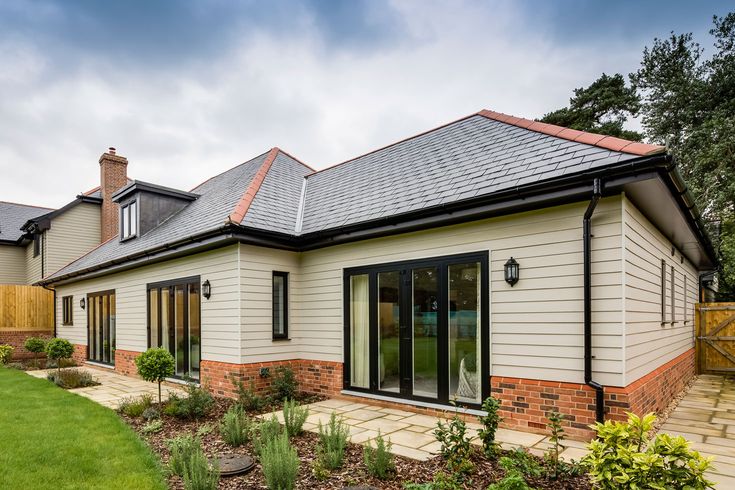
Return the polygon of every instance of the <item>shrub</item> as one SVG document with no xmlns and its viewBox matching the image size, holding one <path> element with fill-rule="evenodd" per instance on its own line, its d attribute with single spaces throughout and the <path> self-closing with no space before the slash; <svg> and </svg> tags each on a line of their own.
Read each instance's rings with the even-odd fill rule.
<svg viewBox="0 0 735 490">
<path fill-rule="evenodd" d="M 564 415 L 554 411 L 548 415 L 550 434 L 550 443 L 553 445 L 544 453 L 544 459 L 546 462 L 548 470 L 548 476 L 553 479 L 559 478 L 563 473 L 567 473 L 569 465 L 562 461 L 559 456 L 564 447 L 563 442 L 565 438 L 564 429 L 561 424 L 564 419 Z"/>
<path fill-rule="evenodd" d="M 295 400 L 284 400 L 283 410 L 284 422 L 286 432 L 289 437 L 293 437 L 299 435 L 303 432 L 303 426 L 309 414 L 309 408 L 300 406 Z"/>
<path fill-rule="evenodd" d="M 9 363 L 13 353 L 14 349 L 13 347 L 9 345 L 4 344 L 0 346 L 0 365 L 4 365 Z"/>
<path fill-rule="evenodd" d="M 500 458 L 499 462 L 502 468 L 509 474 L 517 473 L 523 476 L 538 477 L 542 476 L 542 468 L 537 459 L 523 448 L 517 448 L 506 455 Z"/>
<path fill-rule="evenodd" d="M 482 403 L 482 409 L 487 415 L 479 417 L 479 421 L 483 427 L 478 432 L 478 437 L 482 440 L 484 453 L 489 457 L 496 457 L 498 446 L 495 440 L 495 435 L 499 424 L 502 420 L 498 413 L 501 404 L 500 400 L 488 396 Z"/>
<path fill-rule="evenodd" d="M 275 415 L 273 413 L 270 418 L 265 418 L 258 423 L 257 428 L 257 433 L 258 437 L 254 441 L 254 446 L 255 452 L 259 454 L 265 445 L 272 440 L 280 436 L 282 432 L 281 425 Z"/>
<path fill-rule="evenodd" d="M 142 413 L 142 417 L 146 420 L 150 421 L 151 420 L 160 419 L 160 414 L 159 410 L 155 407 L 152 406 L 148 406 Z"/>
<path fill-rule="evenodd" d="M 196 432 L 197 436 L 205 436 L 211 433 L 214 429 L 214 425 L 210 423 L 204 423 L 198 427 Z"/>
<path fill-rule="evenodd" d="M 510 472 L 501 480 L 488 486 L 486 490 L 529 490 L 531 489 L 522 475 L 516 472 Z"/>
<path fill-rule="evenodd" d="M 290 490 L 294 488 L 299 468 L 299 460 L 297 452 L 290 444 L 287 434 L 283 433 L 265 443 L 260 454 L 260 460 L 267 487 L 272 490 Z"/>
<path fill-rule="evenodd" d="M 52 338 L 47 343 L 45 348 L 48 358 L 56 361 L 60 373 L 61 367 L 61 361 L 64 359 L 68 359 L 72 357 L 74 352 L 74 347 L 68 340 L 60 338 Z"/>
<path fill-rule="evenodd" d="M 275 375 L 272 381 L 271 388 L 274 399 L 281 401 L 287 399 L 293 399 L 296 397 L 298 386 L 293 370 L 287 366 L 278 366 L 275 370 Z"/>
<path fill-rule="evenodd" d="M 201 447 L 196 451 L 192 452 L 188 460 L 185 465 L 182 477 L 185 490 L 217 490 L 220 475 L 219 468 L 217 463 L 210 464 Z"/>
<path fill-rule="evenodd" d="M 342 420 L 337 418 L 336 414 L 332 412 L 329 422 L 325 427 L 319 422 L 319 441 L 317 445 L 317 451 L 318 457 L 323 466 L 328 469 L 333 470 L 341 467 L 343 461 L 345 448 L 346 448 L 349 436 L 349 430 Z"/>
<path fill-rule="evenodd" d="M 34 353 L 34 365 L 38 367 L 38 360 L 39 354 L 44 352 L 46 344 L 45 340 L 41 338 L 37 337 L 28 337 L 24 343 L 24 348 L 29 352 Z"/>
<path fill-rule="evenodd" d="M 245 388 L 243 382 L 237 379 L 233 379 L 233 383 L 235 384 L 238 395 L 238 403 L 244 410 L 252 412 L 260 412 L 268 402 L 265 398 L 260 396 L 255 393 L 254 383 L 251 381 L 249 388 Z"/>
<path fill-rule="evenodd" d="M 24 371 L 27 369 L 25 365 L 21 362 L 11 362 L 5 365 L 5 366 L 10 369 L 14 369 Z"/>
<path fill-rule="evenodd" d="M 165 414 L 179 418 L 194 419 L 203 417 L 209 412 L 214 404 L 214 400 L 211 394 L 194 383 L 188 383 L 186 387 L 186 396 L 182 397 L 175 393 L 169 394 L 169 400 L 164 410 Z"/>
<path fill-rule="evenodd" d="M 382 436 L 379 431 L 378 435 L 375 439 L 375 448 L 369 443 L 364 447 L 363 454 L 364 463 L 368 471 L 368 473 L 380 479 L 385 479 L 392 475 L 395 470 L 394 456 L 391 452 L 392 445 L 390 441 L 386 441 Z"/>
<path fill-rule="evenodd" d="M 48 380 L 53 382 L 59 387 L 67 389 L 71 389 L 98 385 L 99 383 L 95 381 L 91 373 L 80 369 L 67 369 L 63 371 L 49 372 L 47 376 Z"/>
<path fill-rule="evenodd" d="M 144 414 L 147 409 L 152 408 L 153 400 L 152 396 L 149 394 L 144 394 L 138 397 L 127 397 L 120 400 L 118 404 L 118 411 L 127 416 L 135 418 Z"/>
<path fill-rule="evenodd" d="M 163 428 L 163 423 L 161 419 L 157 419 L 151 421 L 147 423 L 141 428 L 141 432 L 145 434 L 150 434 L 160 432 Z"/>
<path fill-rule="evenodd" d="M 629 412 L 627 422 L 607 421 L 603 424 L 598 422 L 593 427 L 597 433 L 597 438 L 588 445 L 590 452 L 583 460 L 591 478 L 598 488 L 605 489 L 636 488 L 682 488 L 703 489 L 712 488 L 714 484 L 705 478 L 705 472 L 711 467 L 711 458 L 704 458 L 697 452 L 690 449 L 689 444 L 683 437 L 666 434 L 658 434 L 652 442 L 649 435 L 656 418 L 653 413 L 640 417 Z"/>
<path fill-rule="evenodd" d="M 201 443 L 199 439 L 189 434 L 176 437 L 167 441 L 167 445 L 170 451 L 169 466 L 171 473 L 179 476 L 183 476 L 187 462 L 191 459 L 193 453 L 201 450 Z"/>
<path fill-rule="evenodd" d="M 440 454 L 447 462 L 457 462 L 468 458 L 471 450 L 470 441 L 470 437 L 466 435 L 467 430 L 465 422 L 456 415 L 445 425 L 441 420 L 437 422 L 437 427 L 434 431 L 434 436 L 440 444 Z"/>
<path fill-rule="evenodd" d="M 251 420 L 239 405 L 234 405 L 223 415 L 220 427 L 220 432 L 224 441 L 229 445 L 235 447 L 240 446 L 248 442 L 250 439 L 252 428 L 252 424 Z"/>
<path fill-rule="evenodd" d="M 150 348 L 134 359 L 138 373 L 144 380 L 158 383 L 158 398 L 159 406 L 161 403 L 161 383 L 168 377 L 173 375 L 175 371 L 175 360 L 168 350 L 162 347 L 160 348 Z"/>
</svg>

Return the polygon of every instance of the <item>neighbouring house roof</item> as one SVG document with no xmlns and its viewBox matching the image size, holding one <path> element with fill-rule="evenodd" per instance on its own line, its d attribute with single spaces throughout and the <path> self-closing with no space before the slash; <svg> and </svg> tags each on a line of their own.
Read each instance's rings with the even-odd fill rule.
<svg viewBox="0 0 735 490">
<path fill-rule="evenodd" d="M 578 131 L 489 111 L 482 111 L 320 171 L 315 171 L 277 147 L 210 179 L 191 190 L 199 197 L 158 227 L 137 239 L 121 242 L 115 237 L 53 274 L 48 282 L 62 280 L 168 250 L 213 233 L 246 235 L 276 241 L 285 248 L 297 249 L 314 237 L 328 237 L 344 230 L 399 222 L 405 218 L 434 214 L 494 199 L 517 200 L 525 188 L 548 190 L 552 184 L 617 168 L 635 173 L 647 161 L 670 162 L 663 147 Z"/>
<path fill-rule="evenodd" d="M 54 210 L 51 208 L 29 205 L 0 201 L 0 242 L 13 243 L 19 243 L 24 233 L 21 228 L 28 220 L 38 216 L 43 215 Z"/>
</svg>

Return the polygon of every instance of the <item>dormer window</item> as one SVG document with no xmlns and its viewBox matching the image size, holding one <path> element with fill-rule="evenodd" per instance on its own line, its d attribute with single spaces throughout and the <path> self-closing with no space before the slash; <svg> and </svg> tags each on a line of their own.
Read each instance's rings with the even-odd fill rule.
<svg viewBox="0 0 735 490">
<path fill-rule="evenodd" d="M 137 236 L 137 201 L 133 201 L 121 207 L 121 212 L 122 216 L 121 223 L 121 240 L 125 240 Z"/>
</svg>

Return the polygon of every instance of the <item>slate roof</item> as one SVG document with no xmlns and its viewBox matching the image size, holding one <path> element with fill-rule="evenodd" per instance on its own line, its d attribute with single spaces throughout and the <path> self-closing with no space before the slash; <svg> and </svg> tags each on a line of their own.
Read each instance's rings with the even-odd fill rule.
<svg viewBox="0 0 735 490">
<path fill-rule="evenodd" d="M 13 203 L 0 201 L 0 241 L 6 241 L 15 242 L 20 239 L 23 234 L 21 227 L 29 220 L 45 214 L 53 210 L 52 208 L 48 208 L 36 206 Z"/>
<path fill-rule="evenodd" d="M 201 197 L 145 235 L 122 243 L 115 237 L 54 274 L 52 278 L 80 272 L 191 236 L 219 229 L 227 224 L 282 234 L 294 238 L 323 231 L 442 206 L 513 188 L 636 159 L 643 155 L 664 151 L 661 147 L 576 131 L 489 111 L 482 111 L 459 120 L 317 172 L 277 148 L 212 178 L 191 190 Z"/>
</svg>

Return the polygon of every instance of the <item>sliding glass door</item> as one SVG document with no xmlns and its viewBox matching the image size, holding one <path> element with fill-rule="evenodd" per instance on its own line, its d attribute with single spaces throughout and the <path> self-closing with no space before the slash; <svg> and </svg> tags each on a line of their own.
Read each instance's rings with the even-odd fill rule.
<svg viewBox="0 0 735 490">
<path fill-rule="evenodd" d="M 116 330 L 115 325 L 116 315 L 115 294 L 113 290 L 88 294 L 86 302 L 88 333 L 88 360 L 113 365 L 115 361 L 115 348 Z"/>
<path fill-rule="evenodd" d="M 349 269 L 345 273 L 345 357 L 347 365 L 345 372 L 345 388 L 387 395 L 446 403 L 452 400 L 471 405 L 479 404 L 488 391 L 487 252 Z"/>
<path fill-rule="evenodd" d="M 198 276 L 148 285 L 148 341 L 149 347 L 164 347 L 175 357 L 175 376 L 181 378 L 188 377 L 199 379 L 201 348 L 200 282 Z"/>
</svg>

